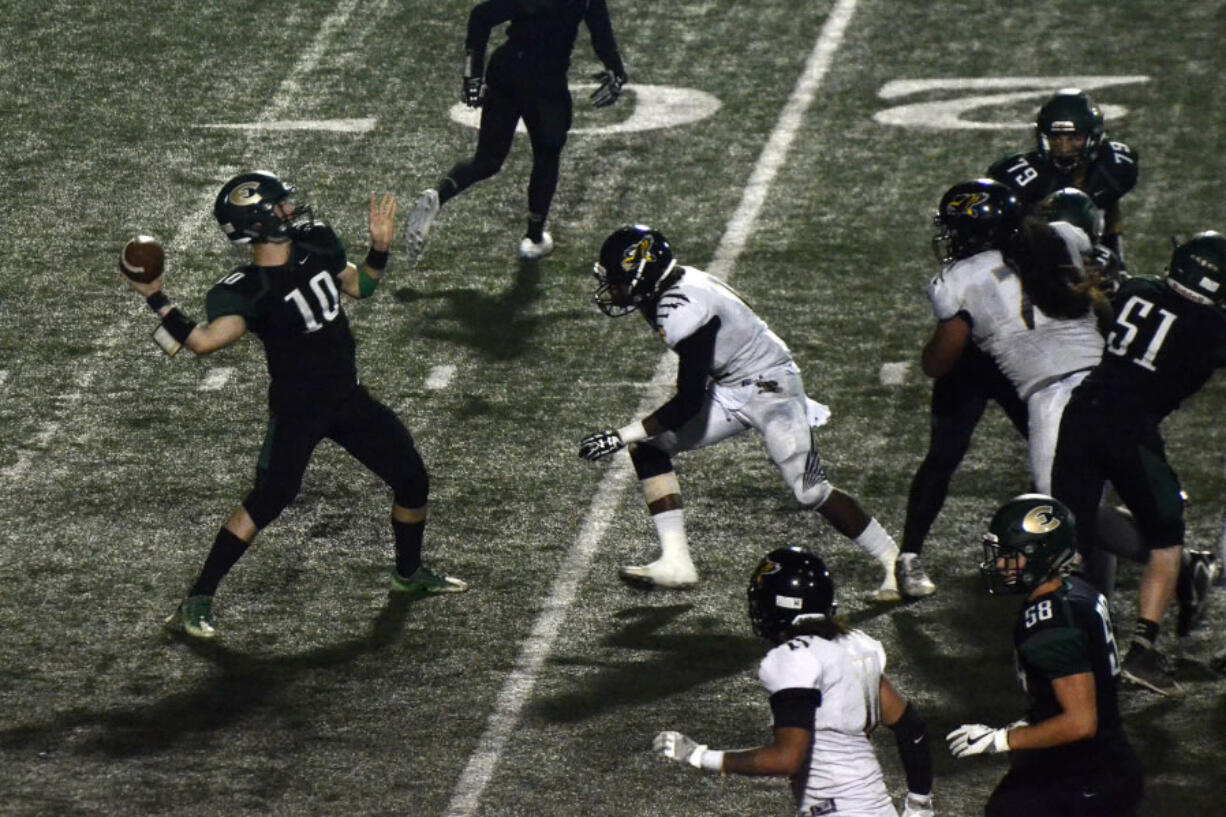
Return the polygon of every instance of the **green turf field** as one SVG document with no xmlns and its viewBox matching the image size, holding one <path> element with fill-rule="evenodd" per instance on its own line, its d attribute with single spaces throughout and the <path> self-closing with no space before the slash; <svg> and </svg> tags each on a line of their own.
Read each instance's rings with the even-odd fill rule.
<svg viewBox="0 0 1226 817">
<path fill-rule="evenodd" d="M 300 497 L 237 566 L 217 596 L 218 643 L 198 645 L 164 635 L 160 625 L 196 574 L 216 529 L 248 489 L 266 418 L 264 357 L 254 337 L 210 358 L 164 357 L 149 340 L 155 321 L 115 273 L 117 253 L 129 234 L 152 231 L 168 246 L 167 292 L 199 318 L 205 291 L 237 262 L 208 213 L 216 190 L 235 171 L 263 166 L 295 182 L 361 258 L 368 195 L 390 189 L 407 213 L 417 193 L 475 146 L 475 131 L 447 116 L 457 99 L 467 1 L 303 0 L 294 4 L 13 2 L 0 20 L 0 230 L 0 523 L 0 815 L 789 815 L 785 784 L 705 775 L 651 756 L 655 731 L 676 727 L 716 747 L 748 747 L 767 739 L 768 706 L 755 674 L 766 645 L 751 638 L 743 586 L 761 553 L 799 543 L 826 554 L 852 621 L 886 644 L 891 678 L 927 715 L 934 748 L 939 815 L 976 815 L 1006 766 L 999 757 L 952 761 L 940 737 L 963 721 L 1004 725 L 1022 714 L 1008 640 L 1016 600 L 986 598 L 976 572 L 979 537 L 997 503 L 1027 488 L 1024 448 L 997 410 L 989 410 L 925 552 L 938 595 L 898 609 L 872 609 L 858 599 L 880 576 L 859 551 L 795 506 L 754 436 L 679 458 L 692 548 L 704 582 L 692 593 L 639 593 L 616 581 L 617 565 L 651 555 L 655 537 L 624 458 L 595 467 L 576 458 L 578 438 L 663 401 L 656 379 L 664 350 L 638 318 L 609 321 L 590 304 L 592 260 L 604 236 L 623 221 L 646 221 L 665 231 L 685 264 L 714 262 L 794 350 L 812 394 L 835 410 L 820 439 L 831 476 L 899 536 L 908 484 L 926 445 L 928 385 L 916 362 L 932 321 L 923 288 L 933 271 L 930 217 L 943 190 L 1031 141 L 1027 126 L 1045 95 L 1075 76 L 1108 108 L 1108 133 L 1139 151 L 1142 181 L 1123 203 L 1131 270 L 1160 272 L 1173 234 L 1226 226 L 1221 188 L 1226 8 L 1221 2 L 1155 3 L 696 2 L 609 0 L 632 84 L 618 106 L 593 111 L 581 89 L 550 225 L 558 250 L 536 267 L 516 262 L 530 156 L 521 139 L 502 173 L 444 207 L 418 269 L 406 270 L 399 241 L 379 297 L 346 307 L 358 339 L 362 380 L 411 427 L 433 476 L 427 557 L 473 585 L 468 595 L 405 606 L 388 596 L 391 538 L 384 487 L 330 443 L 319 448 Z M 1127 728 L 1147 768 L 1148 816 L 1218 814 L 1226 740 L 1226 683 L 1207 667 L 1220 648 L 1226 608 L 1218 590 L 1206 624 L 1189 638 L 1162 637 L 1188 693 L 1181 701 L 1126 694 Z M 1166 423 L 1169 454 L 1189 491 L 1189 543 L 1215 548 L 1224 506 L 1221 378 Z M 661 87 L 720 104 L 702 120 L 609 132 L 661 100 Z M 785 147 L 770 140 L 824 31 L 831 50 Z M 1116 631 L 1132 628 L 1138 571 L 1122 567 Z M 875 736 L 892 794 L 906 790 L 891 734 Z M 746 186 L 765 155 L 781 162 L 748 211 Z M 571 79 L 578 86 L 598 67 L 582 31 Z M 948 104 L 982 96 L 953 122 Z M 831 11 L 850 16 L 831 38 Z"/>
</svg>

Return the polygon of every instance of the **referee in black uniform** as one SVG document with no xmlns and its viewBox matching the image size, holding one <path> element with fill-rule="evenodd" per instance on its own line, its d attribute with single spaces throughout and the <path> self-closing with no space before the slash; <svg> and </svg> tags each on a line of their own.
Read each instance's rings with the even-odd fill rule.
<svg viewBox="0 0 1226 817">
<path fill-rule="evenodd" d="M 568 88 L 567 73 L 580 22 L 587 24 L 594 50 L 605 68 L 594 77 L 600 85 L 590 96 L 597 108 L 615 103 L 628 79 L 613 33 L 606 0 L 483 0 L 469 14 L 461 100 L 469 106 L 482 108 L 477 148 L 472 159 L 457 163 L 435 187 L 425 190 L 418 199 L 406 225 L 406 249 L 410 265 L 421 255 L 427 232 L 441 205 L 476 183 L 498 173 L 510 150 L 518 121 L 523 119 L 532 146 L 533 161 L 528 190 L 528 220 L 526 233 L 519 246 L 520 259 L 537 260 L 553 250 L 552 237 L 543 229 L 558 181 L 560 158 L 572 121 L 572 98 Z M 506 40 L 485 63 L 486 48 L 493 27 L 510 22 Z"/>
</svg>

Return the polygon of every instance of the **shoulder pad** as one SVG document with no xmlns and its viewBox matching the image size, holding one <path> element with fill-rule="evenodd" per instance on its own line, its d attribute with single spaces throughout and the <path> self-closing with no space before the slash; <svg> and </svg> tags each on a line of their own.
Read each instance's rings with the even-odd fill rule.
<svg viewBox="0 0 1226 817">
<path fill-rule="evenodd" d="M 1126 144 L 1119 142 L 1104 142 L 1094 165 L 1093 174 L 1101 176 L 1113 197 L 1117 199 L 1127 193 L 1136 185 L 1139 173 L 1138 158 L 1136 153 Z"/>
<path fill-rule="evenodd" d="M 308 228 L 295 233 L 293 240 L 295 244 L 311 252 L 328 255 L 335 252 L 339 239 L 332 227 L 325 222 L 316 221 Z"/>
<path fill-rule="evenodd" d="M 1005 181 L 1005 169 L 1020 160 L 1025 158 L 1029 163 L 1031 159 L 1030 154 L 1023 152 L 1015 152 L 1002 157 L 988 167 L 986 172 L 988 176 L 999 181 Z"/>
<path fill-rule="evenodd" d="M 254 265 L 248 264 L 236 267 L 215 283 L 214 288 L 221 288 L 243 293 L 253 291 L 260 288 L 258 281 L 259 275 L 258 268 Z"/>
</svg>

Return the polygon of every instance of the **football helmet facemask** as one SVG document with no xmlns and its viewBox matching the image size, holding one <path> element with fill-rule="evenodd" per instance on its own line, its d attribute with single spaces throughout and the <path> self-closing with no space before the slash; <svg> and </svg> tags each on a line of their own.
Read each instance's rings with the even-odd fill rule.
<svg viewBox="0 0 1226 817">
<path fill-rule="evenodd" d="M 643 302 L 659 295 L 663 283 L 676 264 L 669 242 L 660 232 L 644 225 L 627 225 L 615 231 L 606 238 L 592 272 L 599 285 L 592 297 L 594 303 L 608 316 L 616 317 L 628 314 L 638 308 Z"/>
<path fill-rule="evenodd" d="M 938 262 L 944 265 L 989 249 L 1000 248 L 1019 229 L 1022 219 L 1022 208 L 1018 199 L 1008 187 L 992 179 L 982 178 L 957 184 L 950 188 L 941 199 L 934 222 L 938 232 L 932 239 Z"/>
<path fill-rule="evenodd" d="M 1204 231 L 1177 245 L 1173 252 L 1168 271 L 1169 278 L 1173 287 L 1182 294 L 1200 303 L 1220 305 L 1226 301 L 1226 237 L 1215 231 Z"/>
<path fill-rule="evenodd" d="M 1072 224 L 1085 232 L 1092 245 L 1098 244 L 1103 233 L 1105 220 L 1103 212 L 1096 207 L 1088 194 L 1076 187 L 1065 187 L 1052 192 L 1039 202 L 1038 211 L 1047 222 L 1063 221 Z"/>
<path fill-rule="evenodd" d="M 222 187 L 215 200 L 214 215 L 229 241 L 236 245 L 255 243 L 282 243 L 292 240 L 294 232 L 309 229 L 313 222 L 310 206 L 296 204 L 290 201 L 296 190 L 274 174 L 266 171 L 254 171 L 235 176 Z M 289 208 L 278 208 L 281 203 L 289 203 Z"/>
<path fill-rule="evenodd" d="M 1058 91 L 1041 107 L 1037 117 L 1035 130 L 1038 153 L 1060 172 L 1068 173 L 1093 161 L 1096 157 L 1104 135 L 1104 119 L 1100 110 L 1085 91 L 1075 88 L 1066 88 Z M 1070 150 L 1057 146 L 1053 140 L 1057 137 L 1083 136 L 1084 140 L 1081 145 Z"/>
<path fill-rule="evenodd" d="M 1048 579 L 1067 574 L 1077 565 L 1076 535 L 1073 514 L 1064 504 L 1050 496 L 1041 494 L 1023 494 L 1008 501 L 997 510 L 983 539 L 984 559 L 980 566 L 990 594 L 1013 593 L 1028 593 Z"/>
<path fill-rule="evenodd" d="M 760 562 L 752 573 L 747 591 L 749 617 L 755 634 L 778 644 L 788 640 L 790 628 L 804 620 L 825 621 L 833 619 L 837 608 L 834 598 L 834 584 L 822 559 L 814 554 L 796 547 L 772 549 Z"/>
</svg>

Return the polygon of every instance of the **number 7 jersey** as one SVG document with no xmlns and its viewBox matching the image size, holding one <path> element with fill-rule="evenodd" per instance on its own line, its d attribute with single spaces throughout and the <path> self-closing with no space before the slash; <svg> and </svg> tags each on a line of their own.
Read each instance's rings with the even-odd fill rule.
<svg viewBox="0 0 1226 817">
<path fill-rule="evenodd" d="M 206 297 L 207 318 L 210 322 L 227 315 L 239 315 L 263 343 L 270 377 L 269 393 L 270 409 L 277 414 L 300 412 L 316 404 L 332 402 L 348 394 L 357 384 L 354 340 L 340 302 L 339 277 L 347 265 L 344 247 L 330 227 L 318 222 L 306 234 L 295 237 L 289 262 L 285 266 L 267 267 L 250 264 L 238 268 L 211 288 Z"/>
</svg>

